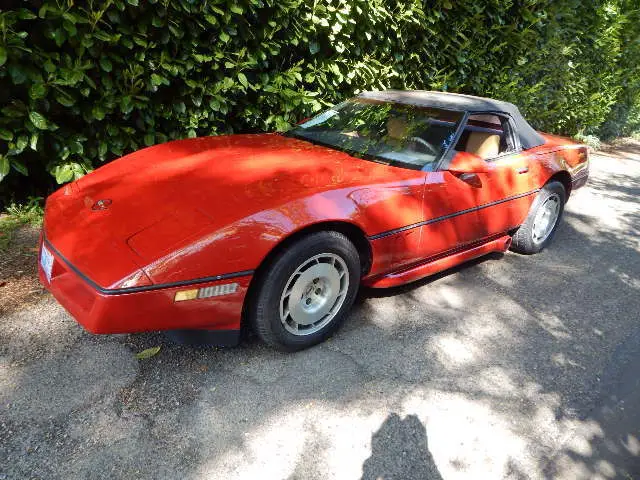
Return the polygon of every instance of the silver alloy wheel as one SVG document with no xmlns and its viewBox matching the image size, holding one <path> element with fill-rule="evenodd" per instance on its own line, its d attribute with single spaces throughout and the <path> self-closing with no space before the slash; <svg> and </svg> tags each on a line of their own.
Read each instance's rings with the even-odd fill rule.
<svg viewBox="0 0 640 480">
<path fill-rule="evenodd" d="M 311 258 L 302 263 L 289 278 L 280 299 L 280 318 L 283 325 L 288 332 L 298 336 L 310 335 L 325 327 L 336 316 L 344 302 L 349 286 L 349 273 L 345 261 L 338 255 L 331 253 L 322 253 Z"/>
<path fill-rule="evenodd" d="M 550 195 L 538 209 L 533 224 L 532 233 L 534 242 L 537 244 L 544 242 L 550 235 L 558 220 L 561 204 L 560 196 L 555 193 Z"/>
</svg>

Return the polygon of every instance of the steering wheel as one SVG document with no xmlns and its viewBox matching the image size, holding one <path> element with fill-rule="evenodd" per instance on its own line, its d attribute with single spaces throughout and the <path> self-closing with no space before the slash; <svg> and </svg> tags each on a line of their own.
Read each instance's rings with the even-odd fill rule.
<svg viewBox="0 0 640 480">
<path fill-rule="evenodd" d="M 427 149 L 428 153 L 433 154 L 431 155 L 437 156 L 439 152 L 429 143 L 423 139 L 419 137 L 409 137 L 409 140 L 417 143 L 421 145 Z"/>
</svg>

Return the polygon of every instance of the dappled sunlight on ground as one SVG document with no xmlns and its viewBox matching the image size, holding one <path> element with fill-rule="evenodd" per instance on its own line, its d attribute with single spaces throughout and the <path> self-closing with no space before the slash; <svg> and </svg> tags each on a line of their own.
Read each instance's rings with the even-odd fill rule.
<svg viewBox="0 0 640 480">
<path fill-rule="evenodd" d="M 640 161 L 626 156 L 594 156 L 589 186 L 573 195 L 553 246 L 538 256 L 493 255 L 409 286 L 387 290 L 363 290 L 350 318 L 338 334 L 321 346 L 289 356 L 270 350 L 250 338 L 236 349 L 197 349 L 173 345 L 158 334 L 97 337 L 85 333 L 50 299 L 5 318 L 0 325 L 0 458 L 9 459 L 0 469 L 7 478 L 37 477 L 64 478 L 107 476 L 112 478 L 339 479 L 414 478 L 418 479 L 629 478 L 640 475 L 640 379 L 636 371 L 640 358 L 640 243 Z M 141 361 L 135 360 L 133 353 L 157 345 L 163 347 L 157 356 Z"/>
</svg>

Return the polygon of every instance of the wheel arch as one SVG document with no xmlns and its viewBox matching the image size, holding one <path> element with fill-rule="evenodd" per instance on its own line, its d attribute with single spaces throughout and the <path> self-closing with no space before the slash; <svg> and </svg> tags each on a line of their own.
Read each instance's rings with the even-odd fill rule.
<svg viewBox="0 0 640 480">
<path fill-rule="evenodd" d="M 373 256 L 373 250 L 365 232 L 359 227 L 352 223 L 344 221 L 323 221 L 306 226 L 290 233 L 275 244 L 263 259 L 255 270 L 246 295 L 243 308 L 242 323 L 245 324 L 245 314 L 247 306 L 253 297 L 260 279 L 263 278 L 269 265 L 278 254 L 300 239 L 310 234 L 322 231 L 335 231 L 343 234 L 353 243 L 359 253 L 362 270 L 361 269 L 362 276 L 366 275 L 371 267 Z"/>
<path fill-rule="evenodd" d="M 358 251 L 360 257 L 363 275 L 366 274 L 371 266 L 372 258 L 372 248 L 364 231 L 359 227 L 352 223 L 344 221 L 324 221 L 305 226 L 290 233 L 281 239 L 267 254 L 260 264 L 255 270 L 255 274 L 260 274 L 263 269 L 283 250 L 300 239 L 310 234 L 322 231 L 335 231 L 344 234 L 354 245 Z"/>
<path fill-rule="evenodd" d="M 563 170 L 553 174 L 547 181 L 546 183 L 553 181 L 558 181 L 563 184 L 566 192 L 567 198 L 568 199 L 571 193 L 572 183 L 570 174 L 567 171 Z"/>
</svg>

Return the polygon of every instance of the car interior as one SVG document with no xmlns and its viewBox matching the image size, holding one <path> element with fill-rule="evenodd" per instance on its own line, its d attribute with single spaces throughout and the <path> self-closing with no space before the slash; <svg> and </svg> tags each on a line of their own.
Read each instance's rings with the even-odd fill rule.
<svg viewBox="0 0 640 480">
<path fill-rule="evenodd" d="M 479 156 L 483 159 L 488 160 L 499 156 L 503 154 L 516 151 L 514 138 L 511 134 L 510 124 L 507 118 L 492 114 L 475 114 L 470 116 L 463 132 L 456 145 L 455 150 L 459 152 L 465 152 L 472 153 Z"/>
<path fill-rule="evenodd" d="M 435 161 L 445 147 L 446 138 L 452 135 L 454 122 L 443 122 L 426 118 L 419 122 L 410 123 L 403 115 L 389 116 L 386 122 L 386 134 L 384 138 L 384 144 L 394 149 L 379 153 L 380 157 L 422 167 Z"/>
<path fill-rule="evenodd" d="M 504 154 L 516 151 L 514 138 L 511 134 L 509 120 L 505 117 L 493 114 L 474 114 L 469 117 L 464 130 L 455 147 L 458 152 L 464 151 L 477 155 L 483 159 L 488 160 Z M 402 143 L 410 140 L 409 144 L 405 144 L 405 149 L 409 151 L 434 154 L 440 145 L 426 145 L 427 141 L 420 141 L 423 135 L 409 137 L 409 127 L 406 121 L 400 117 L 390 117 L 387 122 L 387 142 L 392 143 Z M 440 122 L 436 121 L 429 125 L 429 137 L 430 143 L 435 139 L 442 140 L 442 136 L 437 133 Z M 445 132 L 448 128 L 449 122 L 443 122 L 442 128 Z"/>
</svg>

